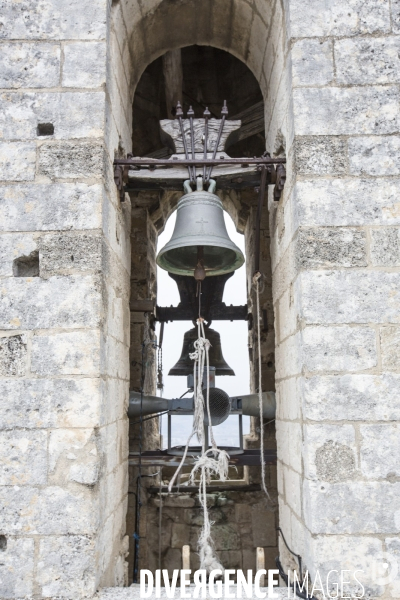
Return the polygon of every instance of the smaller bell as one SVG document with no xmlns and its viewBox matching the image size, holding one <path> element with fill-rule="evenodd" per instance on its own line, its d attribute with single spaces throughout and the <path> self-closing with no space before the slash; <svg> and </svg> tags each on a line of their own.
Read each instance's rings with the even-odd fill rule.
<svg viewBox="0 0 400 600">
<path fill-rule="evenodd" d="M 205 327 L 205 337 L 209 340 L 211 345 L 209 349 L 209 366 L 216 369 L 215 374 L 218 376 L 226 375 L 235 376 L 234 372 L 224 359 L 222 352 L 220 334 L 211 328 Z M 194 343 L 198 338 L 198 328 L 195 327 L 184 334 L 183 345 L 180 360 L 169 370 L 169 375 L 184 376 L 192 374 L 194 366 L 194 361 L 190 359 L 189 354 L 194 352 Z"/>
</svg>

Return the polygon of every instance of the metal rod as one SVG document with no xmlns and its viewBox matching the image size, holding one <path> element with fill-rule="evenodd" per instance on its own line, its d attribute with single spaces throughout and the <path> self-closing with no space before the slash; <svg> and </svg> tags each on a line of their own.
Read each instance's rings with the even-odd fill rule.
<svg viewBox="0 0 400 600">
<path fill-rule="evenodd" d="M 140 537 L 140 530 L 141 496 L 141 492 L 142 460 L 143 417 L 143 398 L 145 374 L 144 373 L 145 343 L 142 341 L 142 352 L 141 356 L 142 360 L 140 396 L 140 414 L 139 445 L 139 461 L 138 465 L 137 488 L 136 502 L 135 521 L 134 542 L 135 540 L 135 550 L 133 566 L 133 583 L 137 583 L 138 579 L 139 565 Z"/>
<path fill-rule="evenodd" d="M 261 221 L 262 209 L 264 202 L 266 185 L 267 177 L 267 169 L 264 164 L 261 168 L 261 178 L 257 210 L 256 221 L 255 250 L 255 262 L 254 273 L 260 272 L 260 229 Z"/>
<path fill-rule="evenodd" d="M 183 117 L 183 111 L 180 103 L 178 100 L 176 110 L 176 116 L 178 117 L 181 133 L 183 145 L 186 159 L 188 160 L 189 157 L 188 152 L 187 146 L 184 129 L 182 115 Z M 189 176 L 190 180 L 192 180 L 192 173 L 190 167 L 188 168 Z"/>
<path fill-rule="evenodd" d="M 227 306 L 223 303 L 219 306 L 210 307 L 205 316 L 206 318 L 214 321 L 221 320 L 235 321 L 238 320 L 248 320 L 248 305 L 236 306 Z M 192 307 L 186 307 L 182 308 L 174 307 L 162 307 L 156 306 L 156 321 L 163 322 L 183 321 L 187 320 L 190 321 L 194 318 L 196 318 L 195 312 Z"/>
<path fill-rule="evenodd" d="M 225 101 L 221 111 L 222 118 L 220 122 L 220 126 L 216 143 L 214 147 L 213 152 L 212 158 L 215 159 L 216 154 L 218 150 L 218 148 L 222 134 L 225 122 L 226 116 L 228 115 L 228 111 L 226 103 L 226 99 Z M 209 181 L 211 174 L 212 170 L 212 166 L 210 166 L 207 171 L 207 173 L 205 181 Z"/>
<path fill-rule="evenodd" d="M 192 160 L 195 160 L 195 150 L 194 135 L 194 131 L 193 120 L 194 112 L 192 106 L 190 106 L 187 115 L 189 118 L 190 129 L 191 143 L 191 148 Z M 194 183 L 195 182 L 196 174 L 195 168 L 193 167 L 191 171 L 191 179 Z"/>
<path fill-rule="evenodd" d="M 172 418 L 170 412 L 168 415 L 168 451 L 172 450 L 171 449 L 172 443 Z"/>
<path fill-rule="evenodd" d="M 142 453 L 141 461 L 143 467 L 153 467 L 158 465 L 177 466 L 181 463 L 181 455 L 168 454 L 168 451 L 146 451 Z M 260 467 L 260 450 L 244 450 L 242 454 L 230 455 L 229 463 L 238 466 L 251 466 Z M 266 465 L 277 465 L 277 456 L 275 450 L 264 450 L 264 457 Z M 129 453 L 129 466 L 137 466 L 139 461 L 139 456 L 134 453 Z M 191 465 L 195 463 L 196 457 L 191 456 L 189 448 L 189 453 L 186 458 L 185 465 Z M 171 445 L 169 450 L 171 452 Z"/>
<path fill-rule="evenodd" d="M 210 110 L 209 112 L 208 107 L 207 106 L 203 114 L 204 119 L 205 123 L 204 136 L 204 159 L 207 159 L 208 136 L 208 120 L 211 115 Z M 205 182 L 206 176 L 206 166 L 203 166 L 203 179 Z"/>
<path fill-rule="evenodd" d="M 229 485 L 228 483 L 225 485 L 214 485 L 211 483 L 208 488 L 209 492 L 238 491 L 253 492 L 262 490 L 260 484 L 243 484 Z M 176 492 L 180 492 L 180 494 L 188 493 L 198 493 L 198 486 L 192 486 L 183 485 L 179 486 L 172 486 L 172 493 Z M 154 494 L 159 493 L 159 487 L 148 487 L 147 490 L 149 494 Z M 168 486 L 163 486 L 161 492 L 162 493 L 169 493 L 169 489 Z"/>
<path fill-rule="evenodd" d="M 164 332 L 164 322 L 162 322 L 160 327 L 159 340 L 159 346 L 160 350 L 162 348 Z"/>
<path fill-rule="evenodd" d="M 115 159 L 114 165 L 131 166 L 168 166 L 172 167 L 181 166 L 209 166 L 228 165 L 235 164 L 248 166 L 253 165 L 265 165 L 286 164 L 286 158 L 274 158 L 270 157 L 260 158 L 233 158 L 227 157 L 223 159 L 198 159 L 192 160 L 188 158 L 180 160 L 168 159 L 159 159 L 140 157 L 141 158 L 121 159 Z"/>
<path fill-rule="evenodd" d="M 137 421 L 130 421 L 130 425 L 134 425 L 140 423 L 142 423 L 146 421 L 151 420 L 155 418 L 158 418 L 166 414 L 168 414 L 169 410 L 166 410 L 166 411 L 159 413 L 157 413 L 148 417 L 142 419 Z"/>
</svg>

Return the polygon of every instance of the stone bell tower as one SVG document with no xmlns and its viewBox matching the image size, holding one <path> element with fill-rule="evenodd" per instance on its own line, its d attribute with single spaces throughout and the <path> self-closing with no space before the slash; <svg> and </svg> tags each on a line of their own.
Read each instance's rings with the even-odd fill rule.
<svg viewBox="0 0 400 600">
<path fill-rule="evenodd" d="M 400 369 L 399 94 L 400 1 L 396 0 L 92 0 L 2 0 L 0 12 L 0 598 L 90 598 L 101 588 L 126 585 L 127 579 L 128 430 L 127 411 L 129 387 L 130 288 L 138 282 L 130 264 L 139 251 L 128 193 L 122 203 L 114 182 L 113 160 L 132 151 L 132 104 L 136 86 L 146 66 L 166 52 L 194 44 L 224 49 L 247 65 L 258 81 L 264 100 L 265 150 L 287 158 L 287 181 L 279 203 L 268 197 L 269 223 L 262 223 L 262 268 L 271 272 L 272 302 L 263 306 L 274 322 L 276 363 L 279 524 L 291 548 L 299 555 L 312 576 L 318 570 L 324 578 L 331 569 L 364 570 L 364 586 L 369 596 L 389 598 L 399 595 L 399 579 L 377 584 L 371 570 L 386 553 L 400 561 L 399 402 Z M 282 542 L 279 550 L 285 570 L 294 566 Z M 172 209 L 160 200 L 158 228 Z M 272 374 L 263 338 L 263 377 Z M 231 200 L 240 219 L 242 206 L 240 195 Z M 153 222 L 145 234 L 154 243 L 157 233 Z M 248 256 L 255 248 L 250 233 L 246 239 Z"/>
</svg>

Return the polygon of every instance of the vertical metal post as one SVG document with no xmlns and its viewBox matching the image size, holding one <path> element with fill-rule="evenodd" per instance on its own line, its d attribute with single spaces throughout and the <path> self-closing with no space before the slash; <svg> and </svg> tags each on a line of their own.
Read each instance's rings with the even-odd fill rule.
<svg viewBox="0 0 400 600">
<path fill-rule="evenodd" d="M 267 168 L 264 164 L 261 168 L 261 179 L 259 191 L 259 196 L 257 208 L 256 221 L 255 244 L 255 258 L 254 273 L 260 273 L 260 231 L 262 212 L 264 201 L 267 182 Z"/>
<path fill-rule="evenodd" d="M 191 145 L 191 150 L 192 160 L 196 159 L 195 158 L 195 149 L 194 130 L 194 126 L 193 122 L 194 112 L 192 106 L 190 106 L 187 115 L 189 118 L 190 129 Z M 192 174 L 193 182 L 197 181 L 196 180 L 196 167 L 192 167 Z"/>
<path fill-rule="evenodd" d="M 168 453 L 171 449 L 172 441 L 172 417 L 170 413 L 168 413 Z"/>
<path fill-rule="evenodd" d="M 227 104 L 225 99 L 221 112 L 222 118 L 220 124 L 220 126 L 217 138 L 213 151 L 212 159 L 215 159 L 218 149 L 224 127 L 225 121 L 228 114 Z M 205 181 L 208 182 L 211 176 L 212 169 L 213 167 L 211 166 L 209 167 L 208 167 Z"/>
<path fill-rule="evenodd" d="M 204 137 L 204 159 L 207 159 L 208 137 L 208 121 L 211 114 L 207 106 L 203 114 L 205 122 Z M 203 169 L 203 181 L 205 184 L 206 178 L 206 167 L 204 164 Z"/>
<path fill-rule="evenodd" d="M 186 139 L 184 130 L 183 119 L 183 111 L 180 102 L 178 102 L 177 105 L 176 112 L 176 116 L 178 117 L 183 145 L 184 150 L 185 154 L 185 158 L 188 160 L 189 158 Z M 190 181 L 193 182 L 195 181 L 195 178 L 192 179 L 192 168 L 188 165 L 188 170 Z"/>
<path fill-rule="evenodd" d="M 243 427 L 242 414 L 239 414 L 239 444 L 240 450 L 243 450 Z"/>
</svg>

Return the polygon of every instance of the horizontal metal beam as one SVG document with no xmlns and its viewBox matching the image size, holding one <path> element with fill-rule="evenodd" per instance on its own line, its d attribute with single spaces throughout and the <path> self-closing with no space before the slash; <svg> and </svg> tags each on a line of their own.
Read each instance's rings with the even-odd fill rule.
<svg viewBox="0 0 400 600">
<path fill-rule="evenodd" d="M 181 456 L 168 455 L 166 451 L 157 450 L 159 451 L 146 451 L 141 454 L 141 467 L 166 466 L 176 467 L 180 465 L 181 460 Z M 233 466 L 261 466 L 260 454 L 260 450 L 244 450 L 242 454 L 234 455 L 230 457 L 229 464 Z M 276 450 L 264 450 L 264 459 L 266 465 L 277 465 L 277 457 Z M 129 453 L 129 466 L 138 466 L 140 458 L 139 453 Z M 192 456 L 187 456 L 184 465 L 189 466 L 195 464 L 196 458 Z"/>
<path fill-rule="evenodd" d="M 145 191 L 149 190 L 154 191 L 163 191 L 165 190 L 182 192 L 182 186 L 183 178 L 173 177 L 167 179 L 163 175 L 159 178 L 150 180 L 145 177 L 143 173 L 154 173 L 154 171 L 146 170 L 142 169 L 134 172 L 141 175 L 141 177 L 132 178 L 128 177 L 128 183 L 124 190 L 126 192 L 130 192 Z M 239 190 L 255 188 L 260 185 L 260 175 L 258 171 L 251 168 L 239 174 L 237 173 L 233 174 L 219 173 L 217 172 L 213 173 L 213 177 L 217 182 L 219 190 Z"/>
<path fill-rule="evenodd" d="M 232 321 L 239 320 L 248 320 L 248 305 L 236 306 L 227 306 L 221 302 L 221 306 L 211 307 L 207 309 L 206 319 L 211 321 L 218 320 Z M 178 307 L 162 307 L 156 306 L 156 320 L 162 322 L 185 321 L 189 321 L 196 320 L 198 315 L 198 308 L 194 309 L 191 307 L 186 307 L 182 308 Z"/>
<path fill-rule="evenodd" d="M 153 312 L 154 308 L 154 300 L 150 299 L 139 299 L 137 300 L 131 300 L 130 305 L 130 310 L 133 312 Z"/>
<path fill-rule="evenodd" d="M 244 492 L 254 492 L 261 491 L 261 484 L 237 484 L 229 485 L 229 479 L 225 485 L 215 485 L 212 483 L 207 485 L 207 493 L 233 491 Z M 199 489 L 198 486 L 187 486 L 182 484 L 179 486 L 173 486 L 171 492 L 185 493 L 198 493 Z M 160 487 L 153 487 L 146 488 L 146 492 L 153 494 L 155 493 L 160 494 Z M 167 486 L 162 486 L 161 493 L 168 493 L 169 491 Z"/>
<path fill-rule="evenodd" d="M 137 158 L 117 159 L 114 160 L 114 166 L 130 166 L 135 167 L 161 166 L 165 167 L 188 166 L 219 166 L 231 164 L 244 166 L 257 165 L 265 165 L 286 164 L 286 158 L 275 158 L 271 157 L 253 158 L 234 158 L 212 159 L 158 159 L 142 157 Z"/>
</svg>

